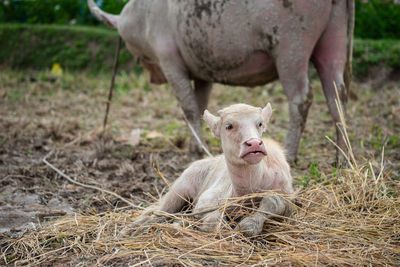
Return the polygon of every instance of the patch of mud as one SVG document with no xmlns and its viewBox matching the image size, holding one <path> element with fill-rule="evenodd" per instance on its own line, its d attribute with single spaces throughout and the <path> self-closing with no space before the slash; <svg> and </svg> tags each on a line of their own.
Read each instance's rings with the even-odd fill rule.
<svg viewBox="0 0 400 267">
<path fill-rule="evenodd" d="M 8 234 L 14 237 L 20 236 L 27 230 L 31 230 L 36 228 L 36 224 L 43 222 L 48 218 L 59 216 L 70 215 L 74 214 L 73 209 L 69 204 L 56 198 L 53 198 L 44 206 L 41 199 L 38 194 L 20 192 L 16 189 L 13 193 L 8 186 L 5 189 L 0 197 L 0 234 Z"/>
<path fill-rule="evenodd" d="M 73 179 L 79 182 L 112 191 L 136 204 L 150 203 L 159 197 L 167 184 L 158 176 L 154 168 L 157 167 L 171 183 L 190 160 L 183 152 L 167 151 L 150 151 L 145 147 L 135 147 L 117 142 L 110 136 L 103 136 L 95 134 L 89 138 L 78 141 L 72 145 L 65 145 L 71 143 L 71 136 L 79 136 L 80 127 L 76 127 L 66 132 L 64 126 L 54 127 L 54 124 L 44 124 L 31 128 L 22 120 L 9 120 L 2 118 L 0 122 L 0 132 L 9 133 L 0 148 L 0 207 L 0 233 L 14 237 L 21 235 L 26 231 L 34 229 L 39 224 L 60 216 L 69 216 L 75 214 L 96 213 L 125 206 L 127 205 L 116 198 L 100 191 L 86 188 L 71 183 L 46 166 L 42 160 L 46 155 L 48 161 Z"/>
</svg>

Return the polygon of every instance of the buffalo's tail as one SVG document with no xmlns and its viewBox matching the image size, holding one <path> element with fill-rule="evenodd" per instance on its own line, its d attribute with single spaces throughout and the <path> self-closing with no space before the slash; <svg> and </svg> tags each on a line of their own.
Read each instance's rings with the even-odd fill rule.
<svg viewBox="0 0 400 267">
<path fill-rule="evenodd" d="M 119 15 L 115 15 L 107 13 L 100 9 L 93 0 L 88 0 L 88 5 L 91 12 L 95 17 L 109 27 L 114 28 L 116 29 L 118 25 Z"/>
<path fill-rule="evenodd" d="M 348 37 L 347 50 L 347 59 L 344 74 L 344 80 L 347 93 L 346 94 L 348 98 L 351 93 L 350 86 L 350 85 L 352 77 L 352 67 L 353 47 L 354 33 L 355 13 L 354 0 L 347 0 L 347 8 L 348 26 L 347 33 Z"/>
</svg>

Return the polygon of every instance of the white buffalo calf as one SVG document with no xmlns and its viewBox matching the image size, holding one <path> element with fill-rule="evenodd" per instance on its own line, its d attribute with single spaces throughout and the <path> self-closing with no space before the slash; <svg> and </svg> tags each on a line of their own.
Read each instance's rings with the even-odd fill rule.
<svg viewBox="0 0 400 267">
<path fill-rule="evenodd" d="M 224 204 L 228 198 L 240 197 L 248 194 L 265 192 L 272 189 L 278 193 L 271 196 L 264 196 L 261 200 L 257 212 L 243 218 L 238 224 L 236 228 L 248 236 L 253 236 L 261 233 L 265 219 L 272 214 L 286 216 L 290 210 L 289 204 L 278 194 L 293 195 L 292 180 L 290 169 L 283 151 L 277 143 L 269 139 L 262 139 L 262 133 L 266 130 L 272 111 L 269 103 L 262 109 L 243 104 L 236 104 L 218 111 L 219 116 L 215 116 L 206 110 L 203 117 L 214 136 L 221 139 L 223 154 L 216 157 L 199 160 L 191 164 L 173 184 L 168 192 L 155 204 L 147 209 L 132 226 L 138 226 L 149 221 L 156 220 L 156 216 L 150 214 L 155 211 L 161 211 L 169 213 L 177 212 L 190 200 L 193 205 L 193 212 L 200 215 L 202 222 L 202 229 L 209 231 L 217 230 L 219 223 L 225 216 L 220 208 L 210 212 L 203 212 Z"/>
</svg>

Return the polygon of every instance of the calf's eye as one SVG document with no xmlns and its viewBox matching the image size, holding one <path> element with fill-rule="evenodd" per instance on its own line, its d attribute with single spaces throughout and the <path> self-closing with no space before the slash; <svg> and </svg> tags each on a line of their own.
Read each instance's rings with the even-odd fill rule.
<svg viewBox="0 0 400 267">
<path fill-rule="evenodd" d="M 226 127 L 227 130 L 229 130 L 233 129 L 233 125 L 231 124 L 227 124 Z"/>
<path fill-rule="evenodd" d="M 263 123 L 261 122 L 258 124 L 259 125 L 257 126 L 261 128 L 263 125 Z"/>
</svg>

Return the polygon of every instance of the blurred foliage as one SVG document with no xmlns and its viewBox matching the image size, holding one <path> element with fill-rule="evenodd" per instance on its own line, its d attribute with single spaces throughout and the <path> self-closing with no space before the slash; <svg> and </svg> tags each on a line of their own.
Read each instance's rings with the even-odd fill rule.
<svg viewBox="0 0 400 267">
<path fill-rule="evenodd" d="M 34 24 L 64 24 L 95 25 L 100 23 L 91 15 L 87 5 L 87 0 L 2 0 L 0 3 L 0 23 L 10 22 Z M 129 0 L 95 0 L 96 3 L 104 10 L 108 12 L 118 14 Z"/>
<path fill-rule="evenodd" d="M 7 66 L 14 69 L 24 69 L 28 68 L 39 69 L 50 69 L 54 63 L 59 63 L 63 69 L 72 70 L 109 71 L 112 67 L 115 47 L 116 47 L 118 34 L 115 30 L 104 28 L 83 26 L 51 25 L 7 24 L 0 24 L 0 66 Z M 391 69 L 400 69 L 400 42 L 397 40 L 380 40 L 356 39 L 354 46 L 353 70 L 355 77 L 366 77 L 370 68 L 377 65 L 383 65 Z M 141 73 L 141 67 L 134 65 L 134 61 L 128 51 L 124 48 L 121 52 L 120 59 L 120 70 L 130 70 L 133 68 L 136 73 Z"/>
<path fill-rule="evenodd" d="M 355 36 L 359 38 L 378 39 L 387 39 L 400 38 L 400 0 L 356 0 L 356 9 L 355 32 Z"/>
<path fill-rule="evenodd" d="M 361 39 L 356 39 L 354 44 L 353 61 L 353 72 L 356 77 L 364 77 L 368 76 L 368 70 L 373 66 L 381 65 L 385 66 L 390 69 L 400 69 L 400 42 L 397 40 L 383 39 L 379 40 Z"/>
<path fill-rule="evenodd" d="M 0 3 L 0 23 L 10 22 L 23 23 L 60 24 L 96 25 L 100 23 L 91 15 L 87 5 L 87 0 L 2 0 Z M 355 36 L 359 38 L 377 39 L 384 38 L 400 38 L 400 25 L 399 21 L 400 15 L 400 0 L 355 0 L 356 6 L 356 17 Z M 119 14 L 123 7 L 129 0 L 94 0 L 104 10 L 111 13 Z"/>
<path fill-rule="evenodd" d="M 114 30 L 96 27 L 78 26 L 73 27 L 65 25 L 41 25 L 19 24 L 0 24 L 0 65 L 15 69 L 24 69 L 28 68 L 39 69 L 50 69 L 54 63 L 58 63 L 63 69 L 72 70 L 109 71 L 112 69 L 113 61 L 118 38 L 118 33 Z M 134 61 L 127 50 L 123 48 L 119 57 L 120 70 L 131 70 L 133 67 L 135 72 L 139 72 L 142 70 L 137 66 L 133 66 Z"/>
<path fill-rule="evenodd" d="M 30 24 L 99 25 L 98 21 L 91 15 L 87 5 L 87 0 L 0 0 L 0 21 L 3 25 L 0 30 L 0 64 L 9 66 L 13 68 L 50 68 L 55 63 L 61 63 L 63 68 L 72 69 L 109 70 L 112 64 L 113 48 L 116 41 L 117 33 L 112 31 L 97 31 L 91 28 L 78 27 L 74 30 L 67 26 L 55 27 L 50 26 L 36 27 L 29 26 Z M 364 39 L 391 39 L 400 38 L 400 0 L 355 0 L 356 8 L 355 36 Z M 383 64 L 392 69 L 400 69 L 400 46 L 398 42 L 387 40 L 378 41 L 370 40 L 356 40 L 354 48 L 354 73 L 357 78 L 368 74 L 368 69 L 373 65 Z M 111 13 L 118 14 L 129 0 L 94 0 L 104 10 Z M 126 49 L 121 56 L 122 68 L 129 62 L 133 62 Z M 26 23 L 23 25 L 4 24 L 8 22 Z"/>
</svg>

